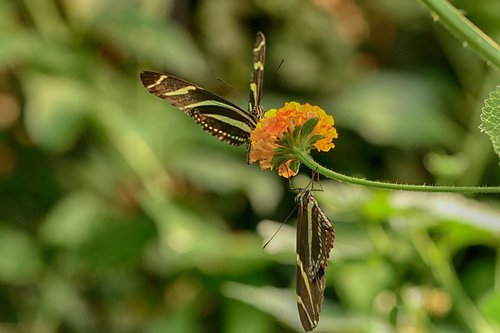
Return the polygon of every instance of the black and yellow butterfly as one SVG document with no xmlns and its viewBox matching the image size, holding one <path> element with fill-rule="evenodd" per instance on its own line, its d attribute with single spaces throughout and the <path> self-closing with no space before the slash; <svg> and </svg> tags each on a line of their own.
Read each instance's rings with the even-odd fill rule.
<svg viewBox="0 0 500 333">
<path fill-rule="evenodd" d="M 311 331 L 317 326 L 324 297 L 324 292 L 326 284 L 325 274 L 328 263 L 329 256 L 335 240 L 334 226 L 320 207 L 312 192 L 311 188 L 300 189 L 295 199 L 298 206 L 298 216 L 296 240 L 296 294 L 298 310 L 301 323 L 305 331 Z"/>
<path fill-rule="evenodd" d="M 242 109 L 236 105 L 219 96 L 189 82 L 174 76 L 157 72 L 145 71 L 140 74 L 141 81 L 145 88 L 151 93 L 166 100 L 188 115 L 212 135 L 224 142 L 234 145 L 240 145 L 248 142 L 251 133 L 262 116 L 263 110 L 260 104 L 262 93 L 266 45 L 264 33 L 258 32 L 256 38 L 256 42 L 253 51 L 253 68 L 250 89 L 248 112 Z"/>
</svg>

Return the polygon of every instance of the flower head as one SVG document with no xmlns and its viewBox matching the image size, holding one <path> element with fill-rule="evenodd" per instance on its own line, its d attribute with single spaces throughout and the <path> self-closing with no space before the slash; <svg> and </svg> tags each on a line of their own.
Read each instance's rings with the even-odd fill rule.
<svg viewBox="0 0 500 333">
<path fill-rule="evenodd" d="M 332 140 L 338 137 L 332 116 L 326 114 L 320 107 L 307 104 L 300 104 L 296 102 L 289 102 L 279 109 L 270 109 L 259 122 L 250 137 L 251 144 L 250 153 L 250 162 L 259 161 L 261 169 L 269 169 L 278 168 L 279 175 L 287 178 L 297 175 L 300 163 L 295 153 L 298 150 L 309 152 L 312 148 L 326 152 L 334 147 Z"/>
</svg>

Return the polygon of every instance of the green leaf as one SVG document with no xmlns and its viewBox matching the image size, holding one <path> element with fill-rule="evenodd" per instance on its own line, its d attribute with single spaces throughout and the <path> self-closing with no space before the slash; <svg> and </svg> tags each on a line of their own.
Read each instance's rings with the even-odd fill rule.
<svg viewBox="0 0 500 333">
<path fill-rule="evenodd" d="M 374 257 L 363 261 L 339 263 L 337 262 L 334 278 L 338 287 L 339 299 L 354 308 L 363 309 L 369 309 L 373 304 L 375 297 L 382 291 L 387 288 L 393 283 L 394 273 L 389 265 L 380 258 Z M 368 270 L 371 273 L 367 274 Z"/>
<path fill-rule="evenodd" d="M 490 320 L 500 324 L 500 291 L 492 291 L 487 292 L 479 301 L 479 308 L 484 315 Z"/>
<path fill-rule="evenodd" d="M 489 136 L 496 154 L 500 157 L 500 86 L 497 86 L 495 91 L 491 92 L 488 99 L 486 99 L 484 103 L 486 105 L 482 108 L 482 112 L 480 117 L 482 122 L 479 128 Z"/>
<path fill-rule="evenodd" d="M 306 149 L 309 150 L 313 148 L 316 142 L 320 140 L 325 138 L 325 136 L 321 135 L 314 135 L 307 141 L 307 145 Z"/>
<path fill-rule="evenodd" d="M 93 267 L 97 268 L 124 267 L 135 264 L 140 258 L 146 244 L 154 237 L 156 232 L 153 225 L 141 219 L 132 219 L 128 221 L 116 222 L 110 222 L 102 227 L 102 229 L 95 233 L 93 238 L 89 239 L 79 250 L 79 260 Z"/>
<path fill-rule="evenodd" d="M 278 154 L 274 155 L 271 161 L 275 168 L 277 168 L 288 161 L 289 160 L 294 158 L 294 156 L 289 154 Z"/>
<path fill-rule="evenodd" d="M 419 147 L 433 147 L 437 144 L 453 148 L 462 136 L 462 130 L 442 111 L 448 108 L 447 91 L 442 88 L 438 81 L 433 81 L 422 75 L 412 75 L 386 71 L 381 71 L 377 75 L 371 76 L 352 85 L 343 92 L 327 109 L 335 109 L 335 122 L 356 132 L 371 144 L 391 146 L 405 149 Z"/>
<path fill-rule="evenodd" d="M 297 314 L 296 304 L 293 291 L 286 289 L 280 289 L 269 286 L 262 286 L 258 287 L 232 282 L 228 282 L 223 285 L 222 292 L 226 297 L 234 299 L 252 306 L 269 315 L 288 326 L 296 329 L 296 331 L 300 331 L 300 325 Z"/>
<path fill-rule="evenodd" d="M 299 169 L 300 165 L 300 161 L 296 160 L 292 161 L 292 162 L 289 167 L 291 167 L 289 168 L 295 172 L 297 172 Z"/>
<path fill-rule="evenodd" d="M 0 282 L 16 285 L 22 283 L 35 282 L 42 268 L 42 263 L 38 249 L 30 237 L 22 231 L 11 227 L 1 226 L 0 229 Z"/>
<path fill-rule="evenodd" d="M 285 133 L 282 138 L 281 140 L 278 140 L 278 144 L 279 144 L 286 147 L 290 147 L 293 145 L 293 141 L 291 139 L 290 135 L 287 133 Z M 299 127 L 298 127 L 296 128 L 295 128 L 293 136 L 295 137 L 293 138 L 297 137 L 296 132 L 297 132 Z"/>
<path fill-rule="evenodd" d="M 33 141 L 42 147 L 50 151 L 57 152 L 65 152 L 73 148 L 78 138 L 84 129 L 86 113 L 91 108 L 92 100 L 86 86 L 77 81 L 59 76 L 53 76 L 38 74 L 31 74 L 23 78 L 24 88 L 26 92 L 26 97 L 27 103 L 25 109 L 25 119 L 28 132 Z"/>
<path fill-rule="evenodd" d="M 300 137 L 301 133 L 302 126 L 296 126 L 292 134 L 293 140 L 294 141 L 290 141 L 291 139 L 291 138 L 287 141 L 290 142 L 299 142 Z M 283 137 L 286 138 L 288 137 L 288 133 L 286 132 Z"/>
<path fill-rule="evenodd" d="M 302 135 L 303 137 L 307 137 L 314 129 L 317 123 L 318 123 L 318 119 L 319 118 L 315 117 L 311 119 L 310 119 L 304 123 L 304 124 L 302 127 Z"/>
<path fill-rule="evenodd" d="M 80 246 L 94 234 L 95 234 L 98 226 L 98 222 L 105 210 L 98 198 L 89 193 L 81 191 L 69 194 L 60 200 L 51 210 L 48 214 L 43 224 L 41 225 L 39 234 L 42 240 L 49 244 L 69 248 L 74 248 Z"/>
<path fill-rule="evenodd" d="M 227 299 L 224 304 L 224 320 L 223 322 L 224 328 L 223 332 L 255 333 L 268 332 L 272 332 L 272 320 L 266 314 L 252 306 L 232 299 Z"/>
</svg>

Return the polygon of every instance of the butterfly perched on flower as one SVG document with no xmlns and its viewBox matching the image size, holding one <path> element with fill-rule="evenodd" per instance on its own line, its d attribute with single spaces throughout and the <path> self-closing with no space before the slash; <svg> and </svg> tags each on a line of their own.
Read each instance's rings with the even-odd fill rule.
<svg viewBox="0 0 500 333">
<path fill-rule="evenodd" d="M 234 145 L 240 145 L 248 142 L 251 133 L 263 115 L 263 109 L 260 104 L 262 93 L 266 45 L 264 33 L 259 32 L 256 36 L 255 45 L 253 51 L 253 67 L 250 87 L 248 112 L 229 101 L 192 83 L 172 75 L 144 70 L 140 75 L 143 86 L 151 93 L 167 101 L 188 115 L 213 136 L 226 143 Z M 249 149 L 246 156 L 249 162 Z"/>
<path fill-rule="evenodd" d="M 324 298 L 324 292 L 326 285 L 326 281 L 325 274 L 329 258 L 335 239 L 334 226 L 320 207 L 313 194 L 313 190 L 309 188 L 300 189 L 295 199 L 298 206 L 298 217 L 296 239 L 296 294 L 299 317 L 302 325 L 305 331 L 311 331 L 316 327 L 319 321 L 321 308 Z"/>
</svg>

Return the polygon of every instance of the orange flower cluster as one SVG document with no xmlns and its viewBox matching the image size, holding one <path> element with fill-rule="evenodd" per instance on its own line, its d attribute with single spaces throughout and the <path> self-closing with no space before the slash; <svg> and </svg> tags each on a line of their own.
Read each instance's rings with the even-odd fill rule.
<svg viewBox="0 0 500 333">
<path fill-rule="evenodd" d="M 288 178 L 294 176 L 298 173 L 298 160 L 291 157 L 279 165 L 274 165 L 279 153 L 285 151 L 293 152 L 294 149 L 300 149 L 308 151 L 311 148 L 326 152 L 335 146 L 331 141 L 338 136 L 336 129 L 333 127 L 334 123 L 333 117 L 327 114 L 320 107 L 307 104 L 302 105 L 296 102 L 289 102 L 279 109 L 270 109 L 259 122 L 250 137 L 251 144 L 250 153 L 250 161 L 253 162 L 259 161 L 261 169 L 272 169 L 277 166 L 279 175 Z M 297 140 L 296 129 L 300 127 L 313 118 L 317 118 L 317 123 L 312 131 L 304 131 L 304 136 Z M 285 136 L 289 136 L 290 140 L 284 140 Z"/>
</svg>

